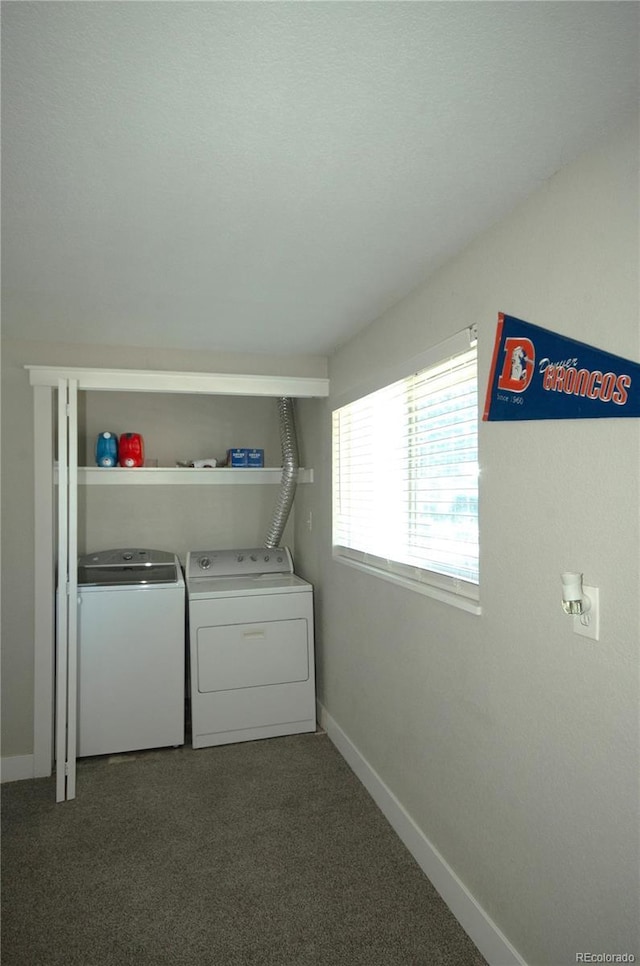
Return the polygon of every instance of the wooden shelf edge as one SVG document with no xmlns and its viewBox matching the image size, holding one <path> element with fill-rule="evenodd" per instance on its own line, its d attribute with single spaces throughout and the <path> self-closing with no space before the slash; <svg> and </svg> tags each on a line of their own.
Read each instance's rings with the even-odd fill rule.
<svg viewBox="0 0 640 966">
<path fill-rule="evenodd" d="M 259 485 L 278 484 L 282 476 L 282 467 L 248 468 L 205 468 L 159 467 L 123 468 L 78 467 L 78 485 L 85 485 Z M 312 483 L 314 478 L 313 469 L 299 468 L 298 483 Z"/>
</svg>

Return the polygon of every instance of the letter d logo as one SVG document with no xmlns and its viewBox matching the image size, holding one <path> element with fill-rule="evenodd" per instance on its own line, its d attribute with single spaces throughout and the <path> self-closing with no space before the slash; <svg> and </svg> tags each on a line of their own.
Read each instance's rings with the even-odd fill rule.
<svg viewBox="0 0 640 966">
<path fill-rule="evenodd" d="M 505 340 L 504 347 L 505 357 L 503 369 L 498 381 L 498 388 L 506 391 L 517 392 L 524 392 L 528 387 L 533 376 L 535 360 L 535 349 L 533 343 L 528 338 L 510 337 Z"/>
</svg>

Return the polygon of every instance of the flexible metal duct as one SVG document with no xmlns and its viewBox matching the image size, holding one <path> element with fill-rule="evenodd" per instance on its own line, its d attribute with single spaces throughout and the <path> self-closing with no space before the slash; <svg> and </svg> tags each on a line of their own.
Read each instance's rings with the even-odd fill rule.
<svg viewBox="0 0 640 966">
<path fill-rule="evenodd" d="M 294 420 L 293 399 L 286 397 L 280 397 L 277 402 L 279 419 L 280 439 L 282 451 L 283 470 L 278 498 L 264 544 L 265 548 L 271 549 L 279 546 L 289 515 L 295 494 L 297 483 L 299 463 L 297 441 Z"/>
</svg>

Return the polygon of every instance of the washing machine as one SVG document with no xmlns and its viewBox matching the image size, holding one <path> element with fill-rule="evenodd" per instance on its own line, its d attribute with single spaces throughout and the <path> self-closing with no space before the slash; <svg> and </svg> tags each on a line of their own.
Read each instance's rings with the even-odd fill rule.
<svg viewBox="0 0 640 966">
<path fill-rule="evenodd" d="M 314 731 L 316 726 L 313 609 L 313 586 L 294 573 L 292 557 L 288 548 L 192 551 L 187 554 L 186 573 L 188 608 L 192 743 L 194 748 Z"/>
<path fill-rule="evenodd" d="M 77 752 L 79 756 L 92 756 L 183 744 L 185 715 L 185 583 L 178 557 L 168 551 L 128 548 L 100 552 L 80 557 L 78 563 L 78 671 Z"/>
</svg>

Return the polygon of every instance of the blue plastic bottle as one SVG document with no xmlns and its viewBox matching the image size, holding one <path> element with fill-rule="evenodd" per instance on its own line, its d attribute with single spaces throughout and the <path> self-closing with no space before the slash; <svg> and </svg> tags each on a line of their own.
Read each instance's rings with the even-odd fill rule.
<svg viewBox="0 0 640 966">
<path fill-rule="evenodd" d="M 118 437 L 114 434 L 110 432 L 102 432 L 97 436 L 96 449 L 96 464 L 100 467 L 113 467 L 117 465 L 118 459 Z"/>
</svg>

